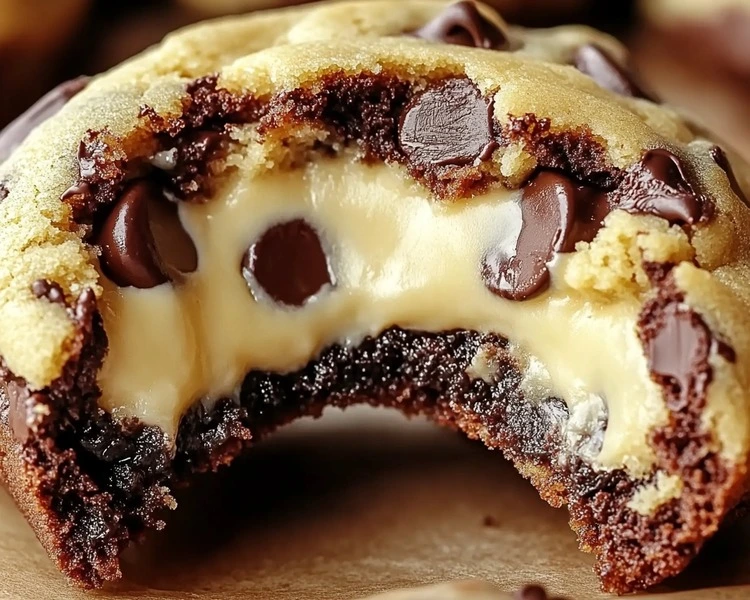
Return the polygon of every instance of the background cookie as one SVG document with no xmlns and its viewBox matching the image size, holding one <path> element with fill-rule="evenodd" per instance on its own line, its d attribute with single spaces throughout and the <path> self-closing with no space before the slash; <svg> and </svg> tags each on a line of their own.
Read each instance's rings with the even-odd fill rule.
<svg viewBox="0 0 750 600">
<path fill-rule="evenodd" d="M 743 153 L 746 158 L 750 157 L 750 114 L 746 108 L 750 99 L 750 56 L 747 50 L 750 37 L 750 3 L 743 0 L 720 0 L 713 2 L 666 0 L 643 0 L 640 4 L 642 19 L 642 29 L 634 41 L 634 64 L 652 88 L 666 100 L 685 109 Z"/>
</svg>

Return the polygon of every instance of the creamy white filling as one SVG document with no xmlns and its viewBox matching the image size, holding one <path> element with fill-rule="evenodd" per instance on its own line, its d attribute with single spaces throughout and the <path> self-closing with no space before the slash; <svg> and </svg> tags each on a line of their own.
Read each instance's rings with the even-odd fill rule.
<svg viewBox="0 0 750 600">
<path fill-rule="evenodd" d="M 179 284 L 166 284 L 150 289 L 119 288 L 105 281 L 103 316 L 111 347 L 100 377 L 103 407 L 120 415 L 134 416 L 161 427 L 173 437 L 181 417 L 192 403 L 233 396 L 249 370 L 288 372 L 302 367 L 328 345 L 339 343 L 355 344 L 392 326 L 431 331 L 459 328 L 493 332 L 506 336 L 545 367 L 551 393 L 563 398 L 572 409 L 596 396 L 608 405 L 609 421 L 604 443 L 595 463 L 604 468 L 625 466 L 634 473 L 647 473 L 654 459 L 645 437 L 650 428 L 666 419 L 666 410 L 657 387 L 649 380 L 646 362 L 635 329 L 639 306 L 634 297 L 601 304 L 566 287 L 556 274 L 569 257 L 561 254 L 553 267 L 552 288 L 534 299 L 521 302 L 502 299 L 487 291 L 480 272 L 481 256 L 493 245 L 506 244 L 511 250 L 521 225 L 520 193 L 499 188 L 460 202 L 439 202 L 395 165 L 368 165 L 344 156 L 316 161 L 302 168 L 253 176 L 238 171 L 209 203 L 180 205 L 180 218 L 198 247 L 199 269 Z M 337 284 L 302 307 L 293 310 L 266 300 L 255 301 L 239 268 L 244 251 L 271 225 L 300 216 L 316 227 L 329 253 Z"/>
</svg>

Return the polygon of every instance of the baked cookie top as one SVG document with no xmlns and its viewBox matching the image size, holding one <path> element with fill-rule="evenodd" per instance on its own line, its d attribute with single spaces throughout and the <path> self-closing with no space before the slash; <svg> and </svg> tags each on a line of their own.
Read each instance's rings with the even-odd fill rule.
<svg viewBox="0 0 750 600">
<path fill-rule="evenodd" d="M 703 381 L 703 421 L 726 460 L 743 464 L 748 452 L 748 210 L 727 156 L 673 111 L 648 99 L 619 66 L 621 51 L 612 40 L 582 27 L 535 32 L 510 28 L 488 9 L 434 2 L 371 2 L 326 4 L 216 21 L 177 32 L 153 49 L 93 81 L 52 118 L 36 128 L 1 168 L 0 319 L 0 352 L 8 369 L 35 390 L 51 385 L 81 348 L 78 312 L 95 295 L 109 336 L 110 353 L 101 375 L 102 406 L 116 414 L 139 417 L 173 436 L 182 413 L 195 401 L 229 396 L 252 368 L 283 372 L 299 367 L 328 344 L 360 339 L 393 325 L 430 330 L 466 328 L 499 332 L 519 345 L 531 398 L 535 386 L 553 390 L 578 410 L 583 429 L 599 419 L 602 397 L 607 398 L 609 427 L 598 461 L 605 467 L 624 466 L 634 473 L 649 473 L 655 458 L 644 433 L 668 421 L 664 381 Z M 151 259 L 164 248 L 131 250 L 123 226 L 152 193 L 140 178 L 154 170 L 167 179 L 183 227 L 193 239 L 187 265 L 170 266 Z M 307 255 L 319 257 L 312 286 L 274 288 L 277 269 L 263 270 L 258 253 L 289 237 L 308 240 Z M 289 229 L 274 230 L 287 188 L 308 199 L 301 219 Z M 679 491 L 668 477 L 638 498 L 644 512 Z M 298 189 L 300 180 L 318 191 L 330 183 L 341 198 L 364 197 L 356 208 Z M 360 206 L 369 201 L 368 180 L 393 191 L 378 210 Z M 492 379 L 492 357 L 477 356 L 474 376 Z M 307 221 L 310 206 L 321 221 L 318 228 L 339 238 L 320 241 Z M 232 229 L 260 214 L 267 233 Z M 344 291 L 330 302 L 307 302 L 327 286 Z M 405 221 L 416 226 L 386 244 L 386 233 Z M 241 196 L 243 181 L 259 185 L 256 195 Z M 222 236 L 227 236 L 228 262 L 221 261 Z M 275 303 L 304 309 L 273 312 Z M 224 223 L 218 234 L 200 223 Z M 740 181 L 747 170 L 731 158 Z M 152 390 L 154 380 L 167 381 L 166 389 Z M 433 236 L 420 238 L 417 223 Z M 250 212 L 230 212 L 239 203 Z M 252 247 L 239 241 L 256 236 Z"/>
</svg>

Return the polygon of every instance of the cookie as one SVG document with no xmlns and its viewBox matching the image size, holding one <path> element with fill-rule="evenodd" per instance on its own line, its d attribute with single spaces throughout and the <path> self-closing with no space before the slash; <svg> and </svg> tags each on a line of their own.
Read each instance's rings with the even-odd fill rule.
<svg viewBox="0 0 750 600">
<path fill-rule="evenodd" d="M 592 0 L 493 0 L 487 3 L 497 10 L 502 12 L 504 19 L 528 25 L 549 25 L 562 23 L 567 18 L 584 14 L 595 4 Z M 180 3 L 198 15 L 220 15 L 235 14 L 247 11 L 302 4 L 317 0 L 180 0 Z"/>
<path fill-rule="evenodd" d="M 194 474 L 225 466 L 274 429 L 299 417 L 362 402 L 423 414 L 503 452 L 553 506 L 567 505 L 582 550 L 594 553 L 603 589 L 624 593 L 650 586 L 682 571 L 745 494 L 750 440 L 747 298 L 750 214 L 740 184 L 748 168 L 701 135 L 676 112 L 647 98 L 623 67 L 623 52 L 610 38 L 580 27 L 535 31 L 513 29 L 488 8 L 466 3 L 371 1 L 317 5 L 214 22 L 180 31 L 149 52 L 94 80 L 34 131 L 1 167 L 0 308 L 3 387 L 0 408 L 0 469 L 10 491 L 62 571 L 79 585 L 96 586 L 121 576 L 118 556 L 129 543 L 162 526 L 162 511 L 175 505 L 171 491 Z"/>
<path fill-rule="evenodd" d="M 750 28 L 750 4 L 743 0 L 723 0 L 716 2 L 682 2 L 675 0 L 644 0 L 640 3 L 644 26 L 637 38 L 634 55 L 638 68 L 661 95 L 676 105 L 684 107 L 687 111 L 738 149 L 747 161 L 750 156 L 750 120 L 747 116 L 746 106 L 750 98 L 750 62 L 746 49 Z"/>
</svg>

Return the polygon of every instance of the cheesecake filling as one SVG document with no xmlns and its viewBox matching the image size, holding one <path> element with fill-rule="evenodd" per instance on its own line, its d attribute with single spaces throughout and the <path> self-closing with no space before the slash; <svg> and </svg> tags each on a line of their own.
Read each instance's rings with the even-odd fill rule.
<svg viewBox="0 0 750 600">
<path fill-rule="evenodd" d="M 569 449 L 600 469 L 626 468 L 633 474 L 647 475 L 655 461 L 646 434 L 668 418 L 658 386 L 654 384 L 635 328 L 641 304 L 632 296 L 603 301 L 567 286 L 561 274 L 573 253 L 556 253 L 541 271 L 550 279 L 546 290 L 518 299 L 488 284 L 486 265 L 488 255 L 512 256 L 529 243 L 520 241 L 531 219 L 521 209 L 524 192 L 495 185 L 475 197 L 437 203 L 428 189 L 415 183 L 402 165 L 357 161 L 343 152 L 292 168 L 252 172 L 239 169 L 228 176 L 209 202 L 177 203 L 179 222 L 194 244 L 168 263 L 182 265 L 140 269 L 139 276 L 151 279 L 151 288 L 117 282 L 133 266 L 111 260 L 113 244 L 103 244 L 103 316 L 110 349 L 100 376 L 103 407 L 118 416 L 136 417 L 175 436 L 181 418 L 195 402 L 211 403 L 235 395 L 248 371 L 289 372 L 301 368 L 329 345 L 354 345 L 391 327 L 437 332 L 456 329 L 495 333 L 511 340 L 523 378 L 524 399 L 532 403 L 553 395 L 568 403 L 571 424 L 563 435 Z M 467 377 L 492 378 L 491 356 L 476 356 Z M 125 215 L 116 208 L 114 230 L 140 218 L 131 205 Z M 158 249 L 163 232 L 152 224 L 153 243 Z M 599 435 L 606 424 L 603 442 L 588 444 L 584 438 Z M 506 280 L 525 270 L 504 269 Z M 125 244 L 127 235 L 113 241 Z"/>
</svg>

